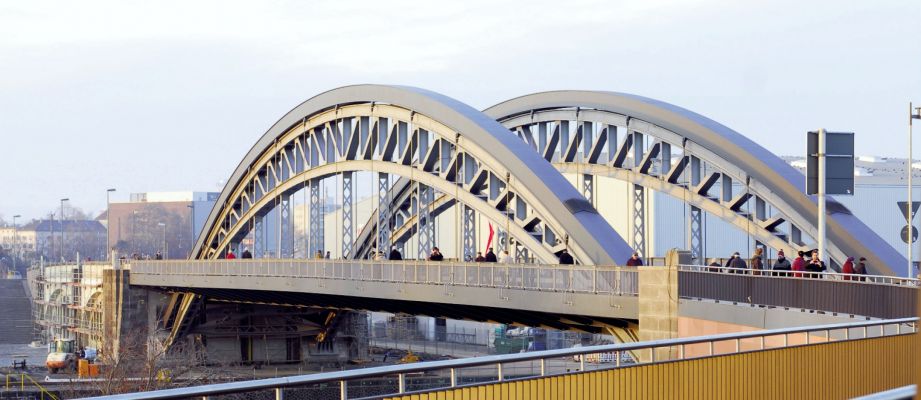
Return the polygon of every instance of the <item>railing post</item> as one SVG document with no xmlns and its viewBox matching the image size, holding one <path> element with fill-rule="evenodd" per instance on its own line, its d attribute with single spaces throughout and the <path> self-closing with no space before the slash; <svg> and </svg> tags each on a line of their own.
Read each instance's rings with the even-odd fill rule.
<svg viewBox="0 0 921 400">
<path fill-rule="evenodd" d="M 280 387 L 276 388 L 275 389 L 275 399 L 278 400 L 284 400 L 284 389 Z"/>
<path fill-rule="evenodd" d="M 542 358 L 540 360 L 540 376 L 546 376 L 546 359 Z"/>
<path fill-rule="evenodd" d="M 581 354 L 580 357 L 579 365 L 580 367 L 580 371 L 584 372 L 585 370 L 585 358 L 586 354 Z"/>
<path fill-rule="evenodd" d="M 452 387 L 452 388 L 457 386 L 457 376 L 456 369 L 451 367 L 450 372 L 450 387 Z"/>
<path fill-rule="evenodd" d="M 345 380 L 341 380 L 340 383 L 340 399 L 343 400 L 347 400 L 348 398 L 347 388 L 347 384 Z"/>
<path fill-rule="evenodd" d="M 401 373 L 399 374 L 398 375 L 398 393 L 400 394 L 405 393 L 406 389 L 405 382 L 405 375 Z"/>
<path fill-rule="evenodd" d="M 498 381 L 501 382 L 504 380 L 503 376 L 503 372 L 502 363 L 500 362 L 501 363 L 497 363 L 497 369 Z"/>
<path fill-rule="evenodd" d="M 684 344 L 680 344 L 682 345 L 679 345 L 679 359 L 684 359 Z"/>
<path fill-rule="evenodd" d="M 597 267 L 592 268 L 592 292 L 593 294 L 597 293 Z"/>
<path fill-rule="evenodd" d="M 709 351 L 709 355 L 712 356 L 714 355 L 714 346 L 712 341 L 708 342 Z"/>
<path fill-rule="evenodd" d="M 615 365 L 616 367 L 620 367 L 621 365 L 621 353 L 620 351 L 616 351 L 614 352 L 615 358 Z"/>
</svg>

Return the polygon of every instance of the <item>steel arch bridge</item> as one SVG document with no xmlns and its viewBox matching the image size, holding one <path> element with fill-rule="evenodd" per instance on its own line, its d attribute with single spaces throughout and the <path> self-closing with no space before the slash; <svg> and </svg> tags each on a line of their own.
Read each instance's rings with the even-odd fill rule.
<svg viewBox="0 0 921 400">
<path fill-rule="evenodd" d="M 715 216 L 748 233 L 758 243 L 774 249 L 811 249 L 804 235 L 815 236 L 816 200 L 803 194 L 803 176 L 778 157 L 733 130 L 690 111 L 645 97 L 610 92 L 568 91 L 538 93 L 513 99 L 479 112 L 455 100 L 423 89 L 393 86 L 361 85 L 331 90 L 302 103 L 272 126 L 243 159 L 224 189 L 193 252 L 193 258 L 218 258 L 248 235 L 255 236 L 257 256 L 267 253 L 260 246 L 267 214 L 277 209 L 277 256 L 292 257 L 291 194 L 303 189 L 310 194 L 307 255 L 323 248 L 320 181 L 334 176 L 341 180 L 342 210 L 341 242 L 342 258 L 365 258 L 372 249 L 386 249 L 416 238 L 418 256 L 424 257 L 435 243 L 435 218 L 458 204 L 462 256 L 470 258 L 476 248 L 473 219 L 478 214 L 499 226 L 500 250 L 507 244 L 516 256 L 543 262 L 554 262 L 560 249 L 570 248 L 578 262 L 589 264 L 618 264 L 634 250 L 646 252 L 645 197 L 650 189 L 676 198 L 689 205 L 687 245 L 699 262 L 704 258 L 703 215 Z M 830 257 L 840 262 L 848 255 L 867 256 L 876 272 L 890 274 L 906 260 L 842 206 L 831 201 L 828 236 Z M 631 183 L 631 215 L 629 241 L 624 241 L 596 211 L 595 179 L 599 175 Z M 356 224 L 352 206 L 356 172 L 370 172 L 376 176 L 376 209 L 363 224 Z M 580 188 L 573 187 L 560 172 L 579 174 Z"/>
<path fill-rule="evenodd" d="M 355 233 L 353 215 L 354 176 L 357 171 L 369 171 L 377 175 L 378 200 L 384 205 L 397 188 L 408 195 L 420 257 L 426 255 L 435 243 L 434 218 L 438 200 L 446 196 L 463 206 L 464 222 L 461 227 L 465 253 L 475 245 L 470 239 L 474 212 L 506 229 L 507 244 L 531 255 L 537 262 L 555 262 L 560 251 L 569 248 L 577 261 L 586 264 L 613 264 L 628 257 L 631 250 L 594 208 L 551 166 L 494 120 L 456 100 L 422 89 L 394 86 L 358 85 L 332 90 L 307 100 L 279 120 L 249 151 L 232 175 L 210 215 L 193 252 L 193 258 L 219 258 L 229 249 L 237 249 L 242 238 L 254 231 L 257 255 L 267 213 L 277 208 L 279 256 L 291 257 L 291 194 L 303 189 L 310 192 L 309 254 L 322 249 L 319 181 L 336 176 L 342 183 L 342 258 L 355 258 Z M 373 238 L 377 250 L 390 248 L 390 229 L 398 216 L 378 205 L 375 214 L 379 228 Z M 402 178 L 393 186 L 391 176 Z"/>
<path fill-rule="evenodd" d="M 632 184 L 632 228 L 629 237 L 631 245 L 642 253 L 646 248 L 644 195 L 649 190 L 665 193 L 689 205 L 689 231 L 687 247 L 700 263 L 704 258 L 703 213 L 715 216 L 746 232 L 760 244 L 776 249 L 813 249 L 816 244 L 805 242 L 803 233 L 816 237 L 817 205 L 815 197 L 805 195 L 804 176 L 780 158 L 746 137 L 719 123 L 696 113 L 661 101 L 624 93 L 592 91 L 555 91 L 531 94 L 506 101 L 484 111 L 487 115 L 499 121 L 547 161 L 553 163 L 561 172 L 578 174 L 583 195 L 594 203 L 594 176 L 606 176 Z M 839 264 L 849 256 L 865 256 L 877 274 L 894 275 L 895 269 L 905 264 L 906 259 L 836 201 L 828 199 L 828 255 Z"/>
</svg>

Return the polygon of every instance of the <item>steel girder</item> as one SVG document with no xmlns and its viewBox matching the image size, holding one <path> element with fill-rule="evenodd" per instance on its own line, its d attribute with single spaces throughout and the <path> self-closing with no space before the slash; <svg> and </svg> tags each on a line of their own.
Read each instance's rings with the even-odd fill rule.
<svg viewBox="0 0 921 400">
<path fill-rule="evenodd" d="M 305 182 L 345 171 L 376 171 L 407 177 L 442 193 L 451 193 L 462 187 L 455 199 L 495 222 L 505 220 L 513 213 L 508 234 L 540 261 L 553 262 L 564 232 L 568 235 L 570 248 L 579 262 L 591 264 L 612 264 L 630 254 L 629 247 L 583 197 L 552 167 L 514 138 L 500 125 L 477 111 L 450 98 L 416 88 L 362 85 L 337 89 L 317 96 L 298 106 L 271 128 L 248 153 L 232 176 L 218 200 L 225 207 L 216 207 L 208 217 L 205 232 L 196 244 L 193 258 L 212 258 L 225 249 L 233 238 L 246 233 L 242 221 L 246 221 L 263 212 L 274 197 L 301 189 Z M 365 118 L 375 125 L 384 117 L 393 128 L 378 135 L 349 134 L 341 125 Z M 292 170 L 284 179 L 272 179 L 272 172 L 282 169 L 281 162 Z M 459 181 L 453 163 L 463 163 L 463 181 Z M 283 150 L 293 155 L 294 161 L 276 155 Z M 523 208 L 517 213 L 514 206 L 519 200 Z"/>
<path fill-rule="evenodd" d="M 687 178 L 681 179 L 689 162 L 702 161 L 707 165 L 692 173 L 703 173 L 699 184 L 692 187 L 691 192 L 708 200 L 710 204 L 700 203 L 700 209 L 731 222 L 739 218 L 753 222 L 752 233 L 757 240 L 773 248 L 803 248 L 801 231 L 814 237 L 816 233 L 817 208 L 815 197 L 804 195 L 804 176 L 781 159 L 742 135 L 708 118 L 673 105 L 640 96 L 610 92 L 574 91 L 556 91 L 523 96 L 493 106 L 483 112 L 505 125 L 530 148 L 548 160 L 570 165 L 580 156 L 588 163 L 618 169 L 660 180 L 666 193 L 688 185 Z M 848 256 L 866 256 L 874 273 L 891 274 L 905 263 L 905 258 L 837 202 L 830 200 L 828 226 L 829 256 L 840 263 Z M 619 148 L 616 133 L 613 126 L 644 134 L 656 140 L 636 167 L 624 168 L 632 135 L 627 135 Z M 577 143 L 566 143 L 561 134 L 554 134 L 563 121 L 593 122 L 593 133 L 573 136 Z M 770 205 L 775 214 L 762 220 L 743 209 L 752 198 Z M 709 189 L 720 179 L 731 190 L 733 180 L 744 186 L 744 192 L 727 198 L 731 191 L 724 191 L 720 197 L 710 196 Z M 684 156 L 675 163 L 671 159 L 671 149 L 679 149 Z M 778 228 L 786 222 L 789 232 L 779 232 Z M 579 152 L 579 141 L 592 140 L 590 145 L 584 143 Z M 587 173 L 582 169 L 572 168 L 572 173 Z M 658 158 L 653 152 L 660 152 L 667 160 Z M 758 238 L 765 232 L 771 232 L 770 237 Z"/>
</svg>

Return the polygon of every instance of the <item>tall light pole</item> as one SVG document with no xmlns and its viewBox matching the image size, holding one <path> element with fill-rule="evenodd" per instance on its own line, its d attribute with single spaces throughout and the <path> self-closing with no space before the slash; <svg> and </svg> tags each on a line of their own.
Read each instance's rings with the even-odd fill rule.
<svg viewBox="0 0 921 400">
<path fill-rule="evenodd" d="M 114 188 L 109 188 L 106 192 L 107 203 L 106 212 L 106 246 L 105 244 L 106 252 L 105 259 L 108 260 L 111 252 L 110 237 L 110 226 L 112 221 L 111 217 L 110 208 L 110 194 L 117 190 Z"/>
<path fill-rule="evenodd" d="M 913 270 L 913 242 L 914 238 L 913 211 L 914 210 L 912 197 L 913 191 L 912 176 L 913 178 L 913 154 L 912 150 L 913 124 L 913 119 L 921 119 L 921 107 L 914 107 L 909 101 L 909 130 L 907 169 L 908 198 L 906 216 L 908 228 L 907 238 L 908 248 L 908 256 L 907 277 L 911 278 Z"/>
<path fill-rule="evenodd" d="M 164 258 L 164 259 L 168 258 L 166 252 L 166 224 L 160 221 L 157 225 L 161 227 L 162 227 L 162 237 L 161 254 Z"/>
<path fill-rule="evenodd" d="M 16 259 L 19 252 L 17 251 L 18 227 L 16 220 L 22 216 L 17 214 L 17 215 L 12 216 L 14 230 L 13 235 L 13 241 L 11 251 L 12 249 L 12 266 L 14 273 L 16 270 Z"/>
<path fill-rule="evenodd" d="M 191 214 L 190 218 L 191 222 L 190 241 L 190 245 L 189 254 L 191 254 L 191 247 L 194 247 L 197 239 L 195 229 L 195 216 L 194 197 L 192 203 L 192 204 L 186 206 L 191 210 Z M 180 247 L 181 249 L 181 244 Z"/>
<path fill-rule="evenodd" d="M 61 229 L 61 238 L 62 236 L 61 245 L 61 251 L 60 255 L 63 262 L 65 255 L 65 229 L 64 225 L 65 221 L 64 212 L 64 202 L 69 201 L 69 198 L 61 198 L 60 201 L 61 215 L 60 213 Z"/>
</svg>

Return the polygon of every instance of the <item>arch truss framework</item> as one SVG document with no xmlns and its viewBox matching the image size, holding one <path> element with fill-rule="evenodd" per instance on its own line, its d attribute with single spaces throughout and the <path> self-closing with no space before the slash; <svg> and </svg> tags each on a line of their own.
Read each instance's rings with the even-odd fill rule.
<svg viewBox="0 0 921 400">
<path fill-rule="evenodd" d="M 474 247 L 473 216 L 478 214 L 491 221 L 508 227 L 508 232 L 499 232 L 500 250 L 505 243 L 513 244 L 519 254 L 532 255 L 542 262 L 555 262 L 557 252 L 566 246 L 560 233 L 565 231 L 552 215 L 542 212 L 540 202 L 516 184 L 514 174 L 494 159 L 490 159 L 477 144 L 431 117 L 401 106 L 367 101 L 336 105 L 303 117 L 300 121 L 287 129 L 246 168 L 244 173 L 224 198 L 223 206 L 211 214 L 212 228 L 200 242 L 198 257 L 217 258 L 229 249 L 237 249 L 242 239 L 253 232 L 257 254 L 269 243 L 264 235 L 275 235 L 275 254 L 291 257 L 290 232 L 291 194 L 303 189 L 309 191 L 309 236 L 306 247 L 311 254 L 323 248 L 323 199 L 320 193 L 320 180 L 336 176 L 340 182 L 342 256 L 348 258 L 366 255 L 370 248 L 357 238 L 372 242 L 374 248 L 385 249 L 391 242 L 400 247 L 412 232 L 418 240 L 418 257 L 426 256 L 434 244 L 436 215 L 458 202 L 463 214 L 461 238 L 464 253 L 469 254 Z M 354 213 L 355 174 L 359 171 L 369 171 L 377 176 L 378 206 L 372 217 L 374 230 L 353 231 Z M 279 221 L 274 232 L 265 232 L 264 220 L 273 208 Z M 390 186 L 391 176 L 400 177 L 401 185 Z M 415 226 L 405 232 L 399 230 L 410 220 Z M 583 250 L 580 262 L 593 262 Z M 401 202 L 390 203 L 394 197 Z"/>
<path fill-rule="evenodd" d="M 706 217 L 718 218 L 748 233 L 757 244 L 776 249 L 807 249 L 804 235 L 815 236 L 813 200 L 801 194 L 800 175 L 780 159 L 732 130 L 684 109 L 642 97 L 606 92 L 549 92 L 525 96 L 501 103 L 480 113 L 453 100 L 419 89 L 368 85 L 338 89 L 318 96 L 292 111 L 267 133 L 247 156 L 223 194 L 196 249 L 195 257 L 214 259 L 252 232 L 257 253 L 268 251 L 265 235 L 278 235 L 272 252 L 289 257 L 297 245 L 283 239 L 290 234 L 290 194 L 305 188 L 310 193 L 308 237 L 304 246 L 311 254 L 328 244 L 323 232 L 326 193 L 321 193 L 322 179 L 336 176 L 340 182 L 342 205 L 341 248 L 347 257 L 365 257 L 373 249 L 401 248 L 414 236 L 417 256 L 425 256 L 434 244 L 437 216 L 456 205 L 458 248 L 464 258 L 471 258 L 476 248 L 476 217 L 481 216 L 496 224 L 496 247 L 543 262 L 554 262 L 556 253 L 568 246 L 582 263 L 614 263 L 632 248 L 645 255 L 648 248 L 648 190 L 664 193 L 687 203 L 685 244 L 699 263 L 706 257 Z M 839 262 L 851 254 L 865 255 L 885 274 L 898 264 L 899 255 L 843 208 L 832 204 L 828 255 Z M 630 192 L 628 245 L 595 212 L 599 176 L 628 182 Z M 367 221 L 355 221 L 353 203 L 355 172 L 366 171 L 376 176 L 376 209 Z M 541 163 L 577 177 L 575 187 L 560 188 L 559 181 Z M 273 232 L 266 232 L 264 218 L 276 207 L 273 219 L 280 220 Z"/>
</svg>

